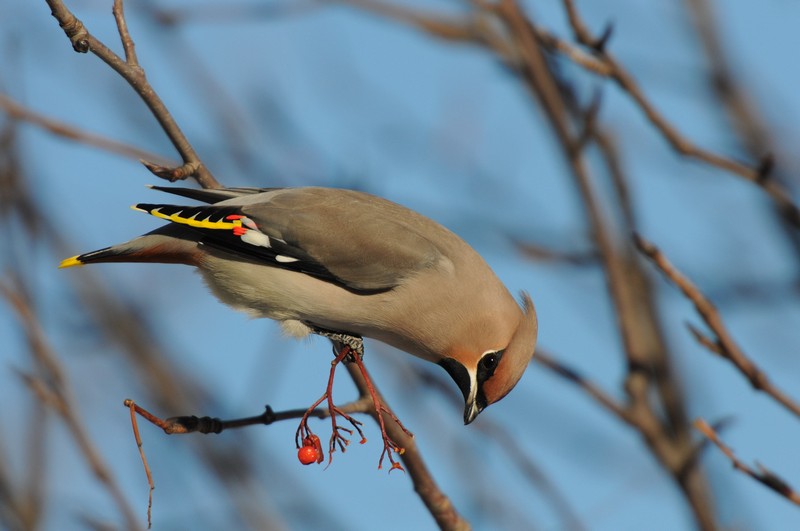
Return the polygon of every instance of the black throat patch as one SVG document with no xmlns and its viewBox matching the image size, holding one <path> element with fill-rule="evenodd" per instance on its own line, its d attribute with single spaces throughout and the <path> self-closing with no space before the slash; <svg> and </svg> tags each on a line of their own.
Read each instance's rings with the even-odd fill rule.
<svg viewBox="0 0 800 531">
<path fill-rule="evenodd" d="M 445 358 L 437 363 L 444 368 L 458 386 L 462 393 L 465 401 L 469 398 L 471 382 L 469 373 L 465 367 L 459 362 L 452 358 Z"/>
</svg>

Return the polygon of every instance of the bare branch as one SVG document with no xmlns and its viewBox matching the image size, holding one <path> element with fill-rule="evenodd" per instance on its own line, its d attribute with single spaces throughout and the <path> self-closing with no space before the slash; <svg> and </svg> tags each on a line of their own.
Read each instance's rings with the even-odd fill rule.
<svg viewBox="0 0 800 531">
<path fill-rule="evenodd" d="M 123 0 L 114 0 L 112 11 L 112 13 L 115 19 L 125 55 L 125 63 L 133 67 L 138 67 L 139 65 L 135 50 L 135 46 L 128 30 L 126 21 L 124 15 Z"/>
<path fill-rule="evenodd" d="M 196 173 L 200 167 L 200 164 L 196 162 L 189 162 L 177 167 L 163 166 L 144 159 L 139 161 L 154 175 L 163 179 L 173 182 L 184 179 Z"/>
<path fill-rule="evenodd" d="M 717 26 L 721 18 L 716 14 L 712 3 L 707 0 L 684 0 L 708 63 L 707 76 L 708 85 L 722 105 L 722 111 L 726 114 L 727 122 L 736 133 L 742 146 L 748 151 L 753 159 L 762 159 L 758 172 L 760 185 L 769 191 L 771 195 L 779 195 L 781 186 L 792 189 L 791 184 L 798 172 L 797 163 L 790 167 L 784 162 L 790 158 L 781 155 L 785 152 L 776 136 L 770 130 L 768 119 L 748 94 L 743 84 L 736 76 L 725 51 Z M 800 257 L 800 234 L 796 229 L 798 212 L 793 205 L 775 202 L 775 215 L 782 221 L 781 226 L 787 238 L 793 246 L 796 257 Z M 776 159 L 784 163 L 776 165 Z"/>
<path fill-rule="evenodd" d="M 539 349 L 534 357 L 533 361 L 546 368 L 566 380 L 574 384 L 605 409 L 613 414 L 621 420 L 637 428 L 637 419 L 632 415 L 630 411 L 616 401 L 599 387 L 591 381 L 583 376 L 575 369 L 556 359 Z"/>
<path fill-rule="evenodd" d="M 599 258 L 595 252 L 589 251 L 562 251 L 553 249 L 540 245 L 528 242 L 517 242 L 517 247 L 522 254 L 534 261 L 549 262 L 555 262 L 567 264 L 574 266 L 583 266 L 596 265 Z"/>
<path fill-rule="evenodd" d="M 228 420 L 223 420 L 215 417 L 180 416 L 163 419 L 153 414 L 130 399 L 126 399 L 124 403 L 125 407 L 132 408 L 136 413 L 164 431 L 167 435 L 196 433 L 209 434 L 219 434 L 226 430 L 258 425 L 269 425 L 280 421 L 310 417 L 321 419 L 329 418 L 332 414 L 328 408 L 317 408 L 310 411 L 306 409 L 294 409 L 275 412 L 270 406 L 266 406 L 265 411 L 261 414 L 243 418 Z M 368 396 L 364 396 L 355 401 L 336 407 L 340 411 L 347 413 L 370 413 L 372 404 Z"/>
<path fill-rule="evenodd" d="M 475 426 L 488 438 L 494 440 L 498 448 L 502 448 L 507 458 L 517 466 L 531 485 L 540 490 L 547 502 L 562 519 L 562 528 L 577 531 L 585 528 L 568 499 L 560 493 L 556 485 L 535 461 L 525 447 L 524 440 L 520 439 L 515 430 L 511 430 L 504 425 L 493 421 L 487 417 L 481 417 L 480 422 L 476 422 Z M 434 390 L 450 403 L 456 412 L 463 409 L 463 401 L 461 395 L 455 392 L 443 375 L 433 371 L 417 369 L 410 371 L 418 381 L 414 382 L 416 389 L 428 391 Z M 541 362 L 540 357 L 541 350 L 537 350 L 534 360 Z M 492 488 L 487 484 L 485 488 Z"/>
<path fill-rule="evenodd" d="M 67 275 L 77 294 L 77 306 L 85 310 L 91 327 L 103 336 L 103 341 L 116 346 L 128 362 L 125 368 L 132 368 L 140 383 L 147 388 L 151 396 L 161 407 L 176 410 L 184 410 L 209 401 L 209 393 L 184 371 L 178 370 L 171 361 L 171 350 L 156 333 L 149 314 L 111 290 L 95 275 Z M 276 513 L 265 510 L 265 502 L 241 495 L 243 490 L 259 482 L 254 454 L 246 449 L 252 447 L 252 441 L 242 435 L 233 445 L 221 440 L 191 446 L 197 460 L 222 487 L 237 514 L 248 527 L 255 529 L 279 527 Z M 24 220 L 25 226 L 35 238 L 28 237 L 24 241 L 31 245 L 45 245 L 59 256 L 67 253 L 62 225 L 52 222 L 50 211 L 42 208 L 40 194 L 34 194 L 26 187 L 34 181 L 26 177 L 12 161 L 0 156 L 0 163 L 5 163 L 0 171 L 0 189 L 4 216 Z M 26 264 L 30 255 L 31 249 L 16 249 L 10 258 L 13 263 Z M 8 230 L 4 242 L 10 242 L 16 232 Z M 9 148 L 8 135 L 2 135 L 2 147 Z M 316 505 L 315 510 L 327 512 Z"/>
<path fill-rule="evenodd" d="M 710 530 L 716 527 L 704 480 L 698 469 L 689 465 L 692 447 L 679 387 L 670 366 L 668 352 L 661 335 L 646 278 L 640 268 L 624 249 L 617 249 L 610 224 L 606 220 L 595 183 L 591 177 L 582 152 L 574 148 L 581 143 L 572 132 L 576 127 L 570 122 L 571 112 L 568 91 L 561 87 L 542 54 L 535 26 L 514 0 L 502 0 L 492 8 L 504 23 L 519 52 L 523 66 L 519 70 L 531 93 L 537 98 L 554 131 L 572 171 L 604 269 L 610 295 L 614 305 L 628 366 L 625 388 L 629 398 L 628 413 L 653 454 L 681 487 L 700 527 Z M 664 422 L 659 407 L 651 403 L 653 386 L 659 392 L 669 423 Z M 595 46 L 602 48 L 607 37 Z"/>
<path fill-rule="evenodd" d="M 123 60 L 100 41 L 94 37 L 64 4 L 61 0 L 46 0 L 54 16 L 72 43 L 75 50 L 81 53 L 91 52 L 107 64 L 129 83 L 148 107 L 163 129 L 186 164 L 198 165 L 193 176 L 203 188 L 216 188 L 220 185 L 203 163 L 160 98 L 147 80 L 144 71 L 137 63 L 133 43 L 127 30 L 121 0 L 115 0 L 114 13 L 125 51 L 127 60 Z"/>
<path fill-rule="evenodd" d="M 689 140 L 656 109 L 634 78 L 607 50 L 607 44 L 612 32 L 612 26 L 607 26 L 600 37 L 594 37 L 580 16 L 573 0 L 562 0 L 576 38 L 579 43 L 589 48 L 594 55 L 588 55 L 576 47 L 542 28 L 531 25 L 538 41 L 549 50 L 557 51 L 588 71 L 614 80 L 621 89 L 629 94 L 631 98 L 672 147 L 679 153 L 737 175 L 762 187 L 778 206 L 787 221 L 795 227 L 800 227 L 800 210 L 784 187 L 767 178 L 762 162 L 766 153 L 762 154 L 757 165 L 753 167 L 698 146 Z M 477 16 L 460 20 L 449 20 L 433 14 L 420 12 L 377 0 L 338 0 L 413 26 L 434 36 L 447 40 L 480 43 L 492 49 L 509 64 L 518 68 L 518 51 L 493 29 L 492 25 L 487 23 Z M 504 2 L 495 3 L 475 1 L 485 12 L 502 13 Z"/>
<path fill-rule="evenodd" d="M 734 159 L 722 156 L 700 147 L 689 140 L 658 111 L 629 72 L 607 50 L 604 38 L 594 38 L 580 16 L 573 0 L 562 0 L 575 36 L 579 43 L 592 49 L 596 55 L 609 69 L 608 77 L 614 80 L 620 88 L 626 92 L 642 111 L 650 122 L 664 137 L 676 152 L 701 161 L 741 177 L 763 188 L 781 210 L 786 220 L 796 228 L 800 228 L 800 210 L 793 200 L 790 193 L 778 183 L 764 178 L 765 174 L 760 160 L 754 168 Z M 768 154 L 762 153 L 761 159 Z"/>
<path fill-rule="evenodd" d="M 800 506 L 800 492 L 794 489 L 785 481 L 775 473 L 763 466 L 757 463 L 758 472 L 738 459 L 732 449 L 723 443 L 715 429 L 702 418 L 697 418 L 694 423 L 695 427 L 706 437 L 717 446 L 720 450 L 731 462 L 734 468 L 740 471 L 754 479 L 793 503 Z"/>
<path fill-rule="evenodd" d="M 754 389 L 764 392 L 795 415 L 800 416 L 800 406 L 796 402 L 770 382 L 767 376 L 741 349 L 728 331 L 719 313 L 715 307 L 689 279 L 677 270 L 657 247 L 637 234 L 633 236 L 637 248 L 694 304 L 696 310 L 706 324 L 717 337 L 717 348 L 710 348 L 711 351 L 722 356 L 733 364 L 750 382 Z M 709 341 L 701 340 L 701 344 L 708 346 Z"/>
<path fill-rule="evenodd" d="M 32 355 L 45 377 L 41 378 L 20 374 L 24 381 L 44 403 L 52 408 L 62 419 L 98 481 L 103 484 L 111 495 L 124 519 L 126 527 L 131 530 L 139 529 L 139 524 L 120 487 L 95 447 L 83 426 L 76 411 L 68 382 L 56 357 L 45 340 L 45 335 L 29 303 L 22 294 L 5 283 L 0 283 L 0 293 L 16 312 L 26 332 Z"/>
<path fill-rule="evenodd" d="M 389 436 L 400 446 L 406 450 L 400 457 L 412 481 L 416 492 L 442 530 L 453 531 L 465 531 L 471 528 L 469 523 L 460 516 L 452 502 L 438 486 L 426 465 L 413 437 L 409 436 L 399 424 L 387 419 L 386 430 Z M 347 368 L 358 390 L 361 397 L 369 397 L 369 390 L 365 379 L 358 367 L 354 364 L 347 364 Z M 380 392 L 376 389 L 377 396 L 384 405 L 385 401 Z M 376 417 L 378 413 L 371 407 L 370 414 Z"/>
<path fill-rule="evenodd" d="M 35 125 L 55 135 L 98 148 L 112 153 L 139 160 L 158 161 L 160 165 L 169 166 L 170 162 L 158 155 L 105 137 L 88 132 L 38 113 L 24 107 L 4 94 L 0 93 L 0 106 L 12 119 L 24 121 Z"/>
</svg>

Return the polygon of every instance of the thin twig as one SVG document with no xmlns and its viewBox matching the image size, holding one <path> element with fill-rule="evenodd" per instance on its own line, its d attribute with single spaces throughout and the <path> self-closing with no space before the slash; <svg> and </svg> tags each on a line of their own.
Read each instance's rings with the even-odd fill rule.
<svg viewBox="0 0 800 531">
<path fill-rule="evenodd" d="M 462 531 L 470 528 L 469 524 L 458 514 L 449 498 L 441 491 L 427 468 L 414 440 L 402 426 L 391 418 L 391 410 L 373 383 L 374 392 L 382 405 L 380 415 L 388 415 L 385 427 L 387 434 L 405 450 L 400 456 L 419 496 L 439 525 L 443 530 Z M 316 408 L 309 413 L 304 409 L 297 409 L 275 412 L 268 407 L 264 413 L 255 416 L 229 421 L 206 417 L 175 417 L 168 419 L 159 419 L 131 401 L 126 400 L 125 405 L 134 408 L 134 411 L 169 434 L 198 432 L 205 433 L 219 433 L 225 429 L 262 424 L 270 424 L 277 421 L 300 418 L 307 414 L 319 418 L 326 418 L 331 415 L 327 408 Z M 339 407 L 341 411 L 349 413 L 368 413 L 376 419 L 378 414 L 375 410 L 367 383 L 359 367 L 355 364 L 346 364 L 347 368 L 359 392 L 359 399 Z"/>
<path fill-rule="evenodd" d="M 169 348 L 155 332 L 150 313 L 144 311 L 101 282 L 96 275 L 66 275 L 73 284 L 78 299 L 72 302 L 86 312 L 87 326 L 104 336 L 103 340 L 113 344 L 128 362 L 126 366 L 134 370 L 130 377 L 137 376 L 140 383 L 150 391 L 150 396 L 162 407 L 178 411 L 209 402 L 209 392 L 171 362 L 174 357 Z M 259 481 L 252 442 L 248 437 L 240 436 L 235 443 L 219 439 L 188 447 L 195 452 L 196 462 L 209 472 L 209 477 L 215 478 L 222 487 L 236 513 L 246 527 L 257 529 L 281 527 L 280 515 L 266 509 L 268 502 L 241 495 Z M 51 222 L 51 211 L 43 209 L 29 188 L 30 182 L 11 160 L 5 160 L 10 166 L 0 173 L 5 179 L 1 188 L 3 199 L 0 203 L 9 210 L 3 212 L 22 221 L 30 233 L 24 241 L 29 243 L 34 239 L 38 246 L 45 245 L 52 251 L 51 255 L 65 255 L 75 247 L 66 245 L 61 225 Z M 19 252 L 8 257 L 13 263 L 25 264 L 31 249 L 12 245 Z M 339 518 L 326 510 L 309 498 L 308 503 L 316 511 L 323 511 L 333 521 Z M 11 230 L 7 236 L 13 237 L 16 232 Z"/>
<path fill-rule="evenodd" d="M 775 136 L 771 133 L 768 119 L 751 98 L 743 84 L 737 77 L 728 58 L 717 27 L 722 19 L 716 13 L 712 2 L 708 0 L 684 0 L 707 60 L 707 80 L 709 87 L 720 102 L 730 127 L 735 131 L 743 146 L 754 160 L 762 159 L 759 171 L 762 186 L 773 194 L 780 194 L 772 188 L 784 186 L 791 190 L 791 184 L 798 172 L 797 163 L 792 167 L 782 164 L 790 158 L 781 155 L 786 151 Z M 788 212 L 782 208 L 780 203 L 776 203 L 775 214 L 782 221 L 781 226 L 788 240 L 793 246 L 796 258 L 800 258 L 800 233 L 796 230 L 797 220 L 791 220 L 792 213 L 797 216 L 798 212 L 790 206 Z"/>
<path fill-rule="evenodd" d="M 292 409 L 275 412 L 270 406 L 266 406 L 265 411 L 261 414 L 248 417 L 229 420 L 223 420 L 216 417 L 179 416 L 163 419 L 153 414 L 129 398 L 123 402 L 126 407 L 133 408 L 136 413 L 164 431 L 167 435 L 196 433 L 209 434 L 219 434 L 226 430 L 234 429 L 257 425 L 270 425 L 276 422 L 294 419 L 299 419 L 305 416 L 321 419 L 330 418 L 330 411 L 325 407 L 316 408 L 310 411 L 306 409 Z M 336 408 L 341 411 L 348 414 L 359 413 L 370 413 L 372 404 L 369 397 L 363 397 Z"/>
<path fill-rule="evenodd" d="M 540 490 L 545 500 L 562 519 L 561 528 L 573 531 L 580 531 L 585 527 L 567 498 L 559 490 L 557 486 L 534 460 L 525 444 L 525 439 L 520 438 L 516 429 L 511 429 L 486 417 L 481 417 L 480 421 L 475 423 L 475 427 L 481 431 L 486 437 L 493 440 L 497 447 L 501 448 L 507 459 L 514 464 L 534 487 Z M 409 371 L 413 376 L 415 389 L 421 392 L 436 391 L 451 404 L 456 411 L 463 410 L 463 400 L 460 393 L 454 392 L 451 381 L 445 379 L 441 373 L 429 370 L 415 369 Z M 541 350 L 537 350 L 534 361 L 539 360 Z M 403 377 L 403 381 L 411 385 L 410 377 Z M 486 482 L 483 488 L 492 489 L 492 485 Z M 474 473 L 480 473 L 477 468 Z"/>
<path fill-rule="evenodd" d="M 304 409 L 296 409 L 274 412 L 270 406 L 266 406 L 265 411 L 259 415 L 231 420 L 223 420 L 214 417 L 180 416 L 163 419 L 153 414 L 130 399 L 125 399 L 123 405 L 130 410 L 131 422 L 135 440 L 142 461 L 149 487 L 149 494 L 147 514 L 148 528 L 151 527 L 152 494 L 155 487 L 150 468 L 143 450 L 143 445 L 138 428 L 137 415 L 163 430 L 167 435 L 197 433 L 208 434 L 212 433 L 219 434 L 226 430 L 256 425 L 269 425 L 275 422 L 306 417 L 313 417 L 321 419 L 331 416 L 331 411 L 327 408 L 318 408 L 311 411 Z M 369 412 L 373 402 L 368 397 L 363 397 L 357 400 L 336 408 L 337 412 L 352 413 L 362 413 Z"/>
<path fill-rule="evenodd" d="M 717 337 L 717 348 L 711 351 L 722 356 L 733 364 L 749 381 L 754 389 L 764 392 L 795 415 L 800 416 L 800 405 L 770 382 L 766 374 L 746 355 L 733 338 L 727 329 L 721 316 L 716 308 L 691 281 L 678 270 L 654 244 L 635 234 L 634 239 L 637 248 L 694 304 L 696 310 L 706 324 Z M 706 341 L 700 341 L 704 346 L 708 346 Z"/>
<path fill-rule="evenodd" d="M 597 265 L 599 258 L 596 252 L 588 250 L 586 251 L 563 251 L 528 242 L 517 242 L 516 247 L 523 255 L 534 261 L 562 263 L 574 266 L 584 266 Z"/>
<path fill-rule="evenodd" d="M 137 64 L 132 41 L 127 31 L 121 0 L 115 0 L 115 9 L 114 13 L 128 59 L 133 62 L 129 63 L 122 59 L 88 31 L 83 24 L 64 4 L 61 0 L 46 0 L 54 16 L 72 43 L 75 51 L 82 53 L 91 52 L 107 64 L 129 83 L 148 107 L 163 129 L 182 158 L 185 165 L 189 164 L 197 165 L 193 176 L 203 188 L 218 188 L 220 185 L 203 163 L 158 95 L 149 83 L 142 68 Z"/>
<path fill-rule="evenodd" d="M 631 425 L 636 426 L 637 419 L 633 416 L 627 408 L 620 404 L 604 391 L 590 380 L 581 375 L 577 370 L 554 358 L 540 349 L 538 349 L 533 359 L 534 362 L 546 368 L 566 380 L 576 385 L 595 401 L 608 411 L 613 414 L 621 420 Z"/>
<path fill-rule="evenodd" d="M 694 423 L 695 427 L 706 437 L 717 446 L 720 450 L 731 462 L 734 468 L 744 473 L 769 488 L 796 505 L 800 505 L 800 492 L 794 489 L 785 481 L 775 473 L 763 466 L 757 463 L 758 471 L 755 470 L 738 459 L 732 449 L 723 443 L 715 429 L 702 418 L 697 418 Z"/>
<path fill-rule="evenodd" d="M 553 129 L 569 164 L 587 215 L 591 232 L 601 258 L 610 295 L 614 305 L 628 366 L 625 387 L 629 400 L 627 409 L 637 429 L 655 456 L 680 486 L 694 513 L 698 526 L 705 530 L 716 529 L 715 518 L 708 501 L 707 486 L 697 467 L 687 467 L 692 450 L 685 414 L 679 400 L 680 390 L 670 368 L 668 352 L 661 336 L 654 308 L 647 294 L 647 281 L 641 269 L 623 248 L 618 249 L 601 205 L 597 187 L 592 178 L 582 151 L 574 149 L 579 143 L 573 131 L 577 128 L 570 122 L 571 111 L 565 87 L 561 86 L 544 57 L 534 24 L 515 0 L 501 0 L 493 8 L 505 25 L 518 50 L 523 63 L 520 73 L 530 91 L 538 100 Z M 662 398 L 662 407 L 669 412 L 668 423 L 663 420 L 662 412 L 652 402 L 654 386 Z M 609 33 L 593 44 L 601 50 Z"/>
<path fill-rule="evenodd" d="M 774 180 L 764 179 L 764 172 L 760 167 L 760 163 L 755 166 L 748 165 L 728 157 L 722 156 L 698 146 L 687 138 L 673 125 L 664 116 L 646 96 L 634 77 L 608 51 L 603 38 L 595 38 L 584 23 L 575 5 L 574 0 L 562 0 L 563 4 L 577 41 L 591 49 L 599 60 L 606 64 L 609 70 L 608 77 L 616 82 L 619 87 L 629 95 L 651 123 L 677 152 L 739 176 L 761 187 L 776 203 L 787 221 L 796 228 L 800 227 L 800 210 L 787 190 Z M 767 153 L 761 153 L 760 158 L 764 157 Z"/>
<path fill-rule="evenodd" d="M 145 455 L 142 440 L 139 431 L 136 416 L 136 404 L 131 400 L 126 400 L 126 404 L 129 408 L 132 428 L 135 440 L 145 472 L 149 488 L 148 496 L 147 515 L 148 530 L 152 527 L 152 515 L 153 493 L 155 485 L 149 465 Z"/>
<path fill-rule="evenodd" d="M 161 156 L 105 137 L 88 132 L 38 113 L 23 106 L 13 100 L 5 94 L 0 93 L 0 106 L 12 119 L 24 121 L 35 125 L 55 135 L 88 145 L 113 153 L 138 160 L 149 160 L 165 166 L 174 164 Z"/>
<path fill-rule="evenodd" d="M 132 67 L 138 67 L 139 65 L 135 50 L 135 45 L 128 30 L 124 14 L 124 9 L 122 0 L 114 0 L 112 11 L 112 13 L 115 19 L 125 55 L 125 63 Z"/>
<path fill-rule="evenodd" d="M 457 511 L 449 497 L 440 489 L 426 465 L 413 437 L 409 436 L 402 426 L 388 419 L 385 425 L 388 436 L 406 451 L 400 456 L 407 473 L 411 479 L 417 494 L 423 502 L 441 529 L 448 531 L 465 531 L 470 529 L 470 525 Z M 349 363 L 346 367 L 358 390 L 360 397 L 370 397 L 369 391 L 365 379 L 358 366 Z M 390 410 L 379 390 L 375 388 L 376 395 L 386 409 Z M 381 413 L 375 412 L 373 407 L 370 412 L 374 417 Z"/>
<path fill-rule="evenodd" d="M 127 502 L 121 489 L 89 437 L 76 412 L 68 382 L 55 355 L 47 343 L 45 335 L 33 310 L 24 296 L 14 289 L 4 283 L 0 283 L 0 293 L 9 303 L 16 312 L 26 332 L 32 355 L 40 369 L 45 374 L 42 378 L 20 374 L 24 382 L 33 390 L 43 403 L 49 406 L 60 416 L 98 481 L 103 484 L 111 495 L 124 519 L 126 527 L 131 530 L 139 529 L 139 525 L 132 509 Z"/>
<path fill-rule="evenodd" d="M 795 227 L 800 227 L 800 210 L 789 193 L 782 185 L 764 177 L 764 172 L 760 163 L 754 166 L 720 155 L 696 145 L 671 124 L 647 97 L 633 76 L 605 48 L 612 31 L 609 25 L 600 37 L 593 36 L 578 12 L 573 0 L 563 0 L 568 18 L 579 43 L 590 48 L 593 55 L 589 55 L 570 43 L 559 38 L 543 28 L 532 25 L 538 41 L 550 51 L 556 51 L 590 72 L 614 80 L 621 89 L 626 92 L 654 126 L 677 152 L 737 175 L 762 187 L 775 202 L 787 221 Z M 375 0 L 338 0 L 346 3 L 413 26 L 434 36 L 447 40 L 483 44 L 494 51 L 513 67 L 518 67 L 519 54 L 493 28 L 491 24 L 485 23 L 479 16 L 450 19 L 430 13 L 423 13 L 386 2 Z M 503 3 L 474 1 L 485 12 L 500 12 L 503 8 Z"/>
</svg>

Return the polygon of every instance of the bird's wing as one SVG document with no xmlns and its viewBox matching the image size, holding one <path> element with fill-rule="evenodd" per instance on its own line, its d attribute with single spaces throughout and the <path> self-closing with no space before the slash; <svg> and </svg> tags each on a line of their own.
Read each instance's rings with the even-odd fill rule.
<svg viewBox="0 0 800 531">
<path fill-rule="evenodd" d="M 268 265 L 301 272 L 358 292 L 378 292 L 392 289 L 409 276 L 423 269 L 433 267 L 443 258 L 442 251 L 422 234 L 435 230 L 452 237 L 451 233 L 434 222 L 391 202 L 363 193 L 321 188 L 289 188 L 238 197 L 209 206 L 191 207 L 157 204 L 138 204 L 135 208 L 172 222 L 191 227 L 199 233 L 198 241 L 204 245 Z"/>
<path fill-rule="evenodd" d="M 149 188 L 156 190 L 188 198 L 210 204 L 215 204 L 219 202 L 244 196 L 266 192 L 274 190 L 276 188 L 254 188 L 250 187 L 234 188 L 200 189 L 177 187 L 169 187 L 149 185 Z"/>
</svg>

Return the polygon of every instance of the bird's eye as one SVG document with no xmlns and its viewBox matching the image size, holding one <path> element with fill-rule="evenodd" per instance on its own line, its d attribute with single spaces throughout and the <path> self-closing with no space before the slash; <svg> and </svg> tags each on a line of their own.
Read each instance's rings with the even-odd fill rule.
<svg viewBox="0 0 800 531">
<path fill-rule="evenodd" d="M 502 352 L 498 352 L 496 353 L 491 353 L 487 354 L 482 358 L 480 363 L 483 369 L 489 372 L 493 371 L 496 367 L 499 361 Z"/>
</svg>

